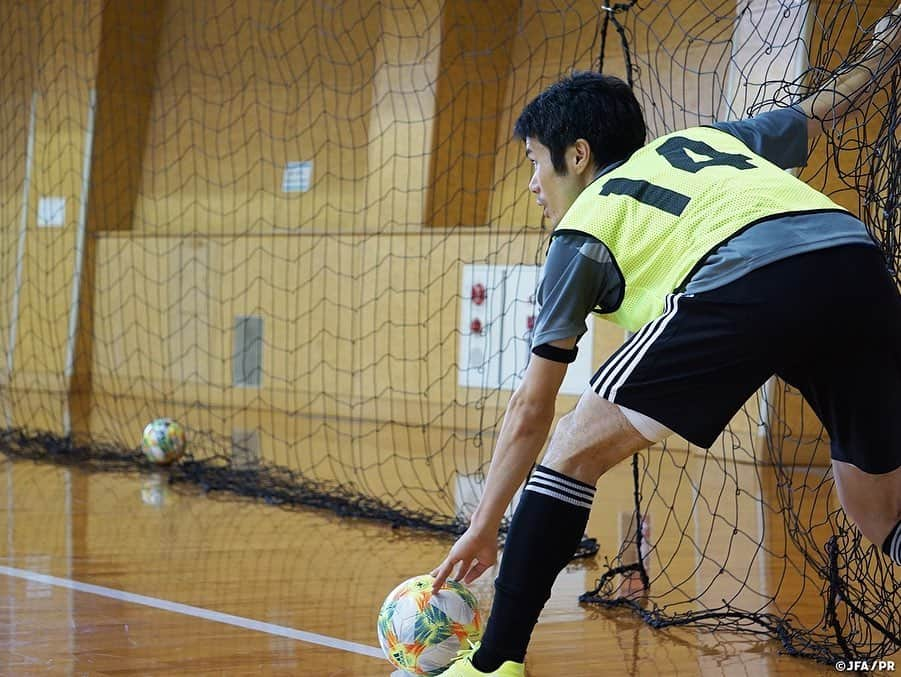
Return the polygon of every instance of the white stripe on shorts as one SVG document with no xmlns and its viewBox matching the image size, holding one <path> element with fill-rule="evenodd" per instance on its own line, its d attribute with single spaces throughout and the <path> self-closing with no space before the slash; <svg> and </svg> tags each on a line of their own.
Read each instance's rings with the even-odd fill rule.
<svg viewBox="0 0 901 677">
<path fill-rule="evenodd" d="M 901 527 L 895 530 L 892 544 L 890 548 L 891 557 L 896 563 L 901 564 Z"/>
<path fill-rule="evenodd" d="M 627 348 L 612 358 L 590 383 L 594 391 L 609 401 L 614 403 L 618 389 L 628 378 L 640 362 L 653 343 L 663 332 L 678 310 L 679 301 L 683 293 L 667 295 L 663 314 L 640 329 L 630 342 Z"/>
</svg>

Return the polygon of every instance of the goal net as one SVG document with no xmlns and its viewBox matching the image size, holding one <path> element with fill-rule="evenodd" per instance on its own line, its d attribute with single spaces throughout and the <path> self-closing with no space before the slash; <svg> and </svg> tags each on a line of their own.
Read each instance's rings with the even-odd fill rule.
<svg viewBox="0 0 901 677">
<path fill-rule="evenodd" d="M 256 497 L 281 506 L 308 505 L 457 534 L 477 500 L 504 407 L 528 359 L 536 281 L 549 235 L 527 187 L 530 172 L 510 131 L 520 109 L 544 87 L 574 69 L 602 69 L 632 82 L 653 135 L 787 105 L 843 67 L 871 43 L 873 24 L 891 8 L 889 2 L 661 1 L 611 3 L 582 0 L 267 1 L 227 0 L 187 3 L 148 0 L 20 1 L 0 5 L 3 106 L 0 110 L 0 313 L 2 449 L 7 455 L 82 464 L 97 470 L 150 468 L 139 450 L 141 429 L 154 417 L 172 417 L 189 431 L 189 456 L 169 470 L 169 481 Z M 622 488 L 624 544 L 619 554 L 604 546 L 611 569 L 584 600 L 632 607 L 654 625 L 691 623 L 776 637 L 791 652 L 816 658 L 884 656 L 899 648 L 899 578 L 876 548 L 862 541 L 837 504 L 822 427 L 791 388 L 773 380 L 748 403 L 709 452 L 675 440 L 634 458 L 635 487 Z M 873 96 L 815 144 L 801 177 L 865 219 L 895 272 L 899 261 L 898 70 L 874 74 Z M 622 341 L 621 331 L 594 321 L 562 392 L 560 411 L 573 404 L 593 368 Z"/>
</svg>

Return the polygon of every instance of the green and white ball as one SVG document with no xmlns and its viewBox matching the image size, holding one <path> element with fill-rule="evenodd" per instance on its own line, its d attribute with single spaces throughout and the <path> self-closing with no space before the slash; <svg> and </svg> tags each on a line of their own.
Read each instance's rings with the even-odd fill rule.
<svg viewBox="0 0 901 677">
<path fill-rule="evenodd" d="M 184 454 L 186 447 L 186 436 L 184 430 L 180 424 L 169 418 L 160 418 L 152 421 L 144 428 L 142 440 L 142 451 L 147 458 L 154 463 L 162 465 L 167 465 L 179 459 Z"/>
<path fill-rule="evenodd" d="M 481 620 L 478 602 L 472 592 L 459 582 L 448 580 L 437 594 L 432 594 L 433 577 L 429 575 L 421 575 L 400 583 L 386 598 L 378 616 L 377 631 L 380 644 L 390 663 L 408 676 L 434 676 L 444 672 L 460 650 L 468 648 L 470 642 L 475 642 L 481 637 Z"/>
</svg>

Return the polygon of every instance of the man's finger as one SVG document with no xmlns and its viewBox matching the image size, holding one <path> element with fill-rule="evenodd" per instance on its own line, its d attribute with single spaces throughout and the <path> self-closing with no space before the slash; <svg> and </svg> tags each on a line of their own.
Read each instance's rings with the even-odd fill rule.
<svg viewBox="0 0 901 677">
<path fill-rule="evenodd" d="M 470 584 L 479 578 L 490 567 L 476 560 L 469 569 L 462 582 L 466 584 Z"/>
<path fill-rule="evenodd" d="M 435 593 L 443 586 L 456 561 L 447 558 L 432 574 L 435 579 L 432 588 L 432 592 Z"/>
</svg>

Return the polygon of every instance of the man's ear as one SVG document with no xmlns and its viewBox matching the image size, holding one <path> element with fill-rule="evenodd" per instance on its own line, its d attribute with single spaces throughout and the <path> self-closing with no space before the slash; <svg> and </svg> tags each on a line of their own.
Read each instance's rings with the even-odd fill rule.
<svg viewBox="0 0 901 677">
<path fill-rule="evenodd" d="M 589 170 L 593 165 L 593 160 L 589 143 L 584 138 L 578 138 L 571 147 L 571 168 L 575 173 L 580 174 Z"/>
</svg>

